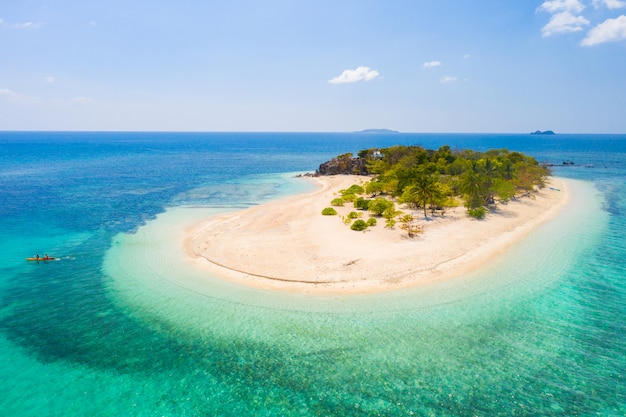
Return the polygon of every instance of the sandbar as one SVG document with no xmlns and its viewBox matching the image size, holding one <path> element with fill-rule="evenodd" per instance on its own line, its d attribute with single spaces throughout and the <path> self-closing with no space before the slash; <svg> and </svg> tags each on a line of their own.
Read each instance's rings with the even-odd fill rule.
<svg viewBox="0 0 626 417">
<path fill-rule="evenodd" d="M 482 221 L 469 217 L 462 206 L 447 211 L 444 216 L 424 216 L 424 212 L 399 206 L 399 210 L 417 217 L 424 231 L 412 239 L 396 225 L 393 229 L 386 228 L 384 218 L 378 218 L 377 225 L 360 232 L 352 231 L 340 218 L 354 209 L 351 203 L 337 208 L 338 216 L 322 216 L 321 212 L 342 189 L 369 181 L 368 177 L 339 175 L 306 178 L 302 181 L 315 181 L 318 186 L 312 193 L 293 196 L 232 213 L 211 217 L 187 229 L 183 243 L 188 256 L 209 274 L 255 287 L 310 293 L 365 293 L 391 290 L 469 274 L 494 261 L 512 245 L 543 223 L 557 216 L 569 200 L 566 180 L 550 176 L 547 187 L 505 203 L 500 203 Z M 362 217 L 366 220 L 370 216 L 365 212 Z"/>
</svg>

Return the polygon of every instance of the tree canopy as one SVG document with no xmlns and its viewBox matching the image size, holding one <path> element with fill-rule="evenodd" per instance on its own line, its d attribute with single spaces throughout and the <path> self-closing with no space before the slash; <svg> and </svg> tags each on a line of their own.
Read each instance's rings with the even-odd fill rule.
<svg viewBox="0 0 626 417">
<path fill-rule="evenodd" d="M 545 179 L 550 173 L 548 168 L 541 166 L 533 157 L 504 149 L 493 149 L 483 152 L 468 150 L 453 150 L 446 144 L 435 151 L 418 146 L 396 146 L 380 149 L 368 149 L 357 152 L 360 165 L 365 165 L 369 174 L 375 175 L 365 186 L 347 190 L 345 195 L 367 193 L 372 199 L 367 203 L 360 200 L 361 209 L 368 209 L 380 216 L 384 210 L 381 197 L 386 195 L 414 208 L 423 210 L 425 217 L 429 209 L 433 212 L 458 205 L 460 200 L 472 216 L 483 217 L 487 207 L 499 201 L 505 202 L 519 194 L 545 185 Z M 340 156 L 345 159 L 349 154 Z"/>
</svg>

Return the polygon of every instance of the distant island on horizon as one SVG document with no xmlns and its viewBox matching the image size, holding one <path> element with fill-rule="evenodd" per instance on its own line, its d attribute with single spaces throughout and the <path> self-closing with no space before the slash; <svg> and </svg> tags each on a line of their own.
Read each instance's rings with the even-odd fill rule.
<svg viewBox="0 0 626 417">
<path fill-rule="evenodd" d="M 542 131 L 538 130 L 530 133 L 532 135 L 555 135 L 555 132 L 551 130 Z"/>
<path fill-rule="evenodd" d="M 364 129 L 366 130 L 356 131 L 353 133 L 373 133 L 378 134 L 395 133 L 399 133 L 399 131 L 387 129 Z"/>
</svg>

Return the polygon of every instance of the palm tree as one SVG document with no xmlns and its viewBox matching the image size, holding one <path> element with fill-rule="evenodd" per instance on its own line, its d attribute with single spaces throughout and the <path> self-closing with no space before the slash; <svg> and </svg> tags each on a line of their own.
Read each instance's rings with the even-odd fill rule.
<svg viewBox="0 0 626 417">
<path fill-rule="evenodd" d="M 466 208 L 471 209 L 476 208 L 484 205 L 486 201 L 485 197 L 486 185 L 485 176 L 480 171 L 476 161 L 471 161 L 465 172 L 460 176 L 459 188 L 466 198 Z"/>
<path fill-rule="evenodd" d="M 420 174 L 416 179 L 411 190 L 412 199 L 418 206 L 423 208 L 424 212 L 424 217 L 427 217 L 427 208 L 428 204 L 432 204 L 441 199 L 441 190 L 437 183 L 436 179 L 434 175 Z"/>
</svg>

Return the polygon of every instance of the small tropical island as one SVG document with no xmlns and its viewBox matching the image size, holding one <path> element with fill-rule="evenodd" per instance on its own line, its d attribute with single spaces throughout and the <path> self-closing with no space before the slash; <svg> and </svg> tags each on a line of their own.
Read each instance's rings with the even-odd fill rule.
<svg viewBox="0 0 626 417">
<path fill-rule="evenodd" d="M 567 180 L 549 177 L 550 171 L 528 155 L 503 149 L 485 151 L 453 150 L 447 145 L 433 151 L 417 146 L 394 146 L 388 148 L 360 150 L 356 156 L 346 153 L 321 164 L 316 172 L 300 179 L 317 183 L 317 189 L 309 194 L 292 196 L 238 212 L 215 216 L 200 222 L 187 231 L 183 244 L 190 259 L 206 273 L 246 285 L 269 289 L 310 293 L 360 293 L 386 291 L 470 274 L 490 264 L 508 248 L 543 223 L 556 216 L 567 201 Z"/>
<path fill-rule="evenodd" d="M 547 130 L 543 131 L 538 130 L 530 133 L 532 135 L 555 135 L 555 132 L 551 130 Z"/>
</svg>

